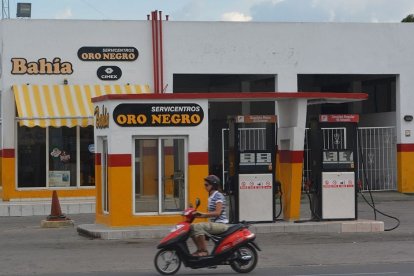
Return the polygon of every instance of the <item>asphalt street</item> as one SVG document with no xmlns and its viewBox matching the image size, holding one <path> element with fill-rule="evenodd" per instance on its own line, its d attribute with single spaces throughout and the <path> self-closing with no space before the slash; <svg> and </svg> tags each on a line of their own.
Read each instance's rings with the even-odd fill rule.
<svg viewBox="0 0 414 276">
<path fill-rule="evenodd" d="M 380 194 L 375 196 L 380 199 L 374 205 L 382 212 L 399 219 L 400 223 L 397 229 L 376 233 L 280 233 L 258 234 L 257 240 L 262 248 L 257 269 L 250 274 L 255 275 L 406 275 L 414 270 L 414 219 L 413 214 L 414 196 Z M 76 225 L 94 222 L 94 214 L 70 215 L 75 222 L 75 227 L 52 229 L 40 228 L 40 222 L 44 216 L 20 217 L 0 217 L 0 275 L 157 275 L 153 265 L 153 258 L 156 253 L 157 239 L 104 240 L 90 239 L 77 234 Z M 231 268 L 193 270 L 182 267 L 177 275 L 210 275 L 233 274 Z M 359 218 L 374 219 L 374 213 L 367 204 L 359 199 L 358 210 Z M 386 230 L 394 228 L 397 224 L 395 219 L 385 217 L 377 213 L 377 219 L 384 221 Z M 307 204 L 305 199 L 302 206 L 303 220 L 307 215 Z"/>
</svg>

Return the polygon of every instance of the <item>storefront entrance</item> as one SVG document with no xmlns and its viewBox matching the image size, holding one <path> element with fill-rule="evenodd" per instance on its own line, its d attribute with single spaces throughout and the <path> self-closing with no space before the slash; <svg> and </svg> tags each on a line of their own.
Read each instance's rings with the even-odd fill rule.
<svg viewBox="0 0 414 276">
<path fill-rule="evenodd" d="M 134 139 L 134 182 L 134 213 L 158 213 L 175 212 L 184 210 L 186 197 L 185 192 L 186 166 L 187 162 L 185 157 L 187 154 L 185 150 L 186 146 L 186 137 L 154 137 L 150 138 L 144 137 L 138 137 Z"/>
</svg>

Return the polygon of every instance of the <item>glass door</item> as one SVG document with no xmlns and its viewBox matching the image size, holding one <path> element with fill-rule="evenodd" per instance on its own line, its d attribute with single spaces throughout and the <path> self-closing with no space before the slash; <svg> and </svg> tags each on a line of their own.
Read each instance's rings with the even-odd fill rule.
<svg viewBox="0 0 414 276">
<path fill-rule="evenodd" d="M 108 178 L 108 164 L 107 160 L 108 156 L 108 144 L 106 139 L 102 139 L 102 153 L 101 157 L 102 171 L 102 202 L 103 212 L 105 213 L 109 213 L 109 199 Z"/>
<path fill-rule="evenodd" d="M 162 175 L 161 179 L 162 193 L 162 197 L 161 206 L 162 212 L 177 211 L 181 211 L 184 209 L 185 199 L 185 176 L 184 139 L 180 138 L 168 138 L 164 139 L 161 139 L 161 169 Z"/>
<path fill-rule="evenodd" d="M 158 212 L 158 170 L 158 139 L 136 139 L 134 143 L 135 150 L 134 163 L 134 202 L 135 206 L 134 210 L 136 213 L 151 212 Z"/>
<path fill-rule="evenodd" d="M 153 213 L 176 212 L 184 210 L 186 194 L 185 189 L 186 169 L 186 159 L 185 138 L 169 138 L 160 137 L 156 138 L 136 138 L 134 144 L 134 213 Z"/>
</svg>

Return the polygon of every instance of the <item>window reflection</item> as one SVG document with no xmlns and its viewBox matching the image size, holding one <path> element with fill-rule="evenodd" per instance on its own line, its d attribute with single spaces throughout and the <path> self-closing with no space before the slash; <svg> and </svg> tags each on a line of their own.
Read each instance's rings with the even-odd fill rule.
<svg viewBox="0 0 414 276">
<path fill-rule="evenodd" d="M 18 188 L 41 187 L 46 187 L 46 161 L 45 157 L 46 153 L 46 128 L 36 127 L 31 128 L 24 126 L 18 128 L 18 151 L 17 155 L 18 165 Z"/>
<path fill-rule="evenodd" d="M 135 141 L 135 196 L 136 200 L 135 207 L 136 212 L 158 212 L 158 139 L 140 139 Z"/>
<path fill-rule="evenodd" d="M 63 187 L 76 186 L 77 177 L 76 162 L 76 128 L 71 128 L 65 127 L 55 128 L 51 127 L 49 130 L 49 174 L 48 172 L 49 187 Z"/>
<path fill-rule="evenodd" d="M 134 186 L 135 192 L 135 212 L 173 212 L 182 211 L 185 206 L 185 156 L 184 139 L 180 138 L 161 138 L 157 139 L 135 139 L 135 162 L 134 166 L 135 180 Z M 159 172 L 161 172 L 161 178 L 159 178 Z"/>
<path fill-rule="evenodd" d="M 80 128 L 80 182 L 80 186 L 95 186 L 95 164 L 94 155 L 95 151 L 94 138 L 93 126 L 89 126 L 84 128 Z"/>
<path fill-rule="evenodd" d="M 17 182 L 19 188 L 24 188 L 47 187 L 62 187 L 95 186 L 95 171 L 94 148 L 93 126 L 89 126 L 85 128 L 75 127 L 71 128 L 65 127 L 56 128 L 52 127 L 47 128 L 19 126 L 17 130 Z M 77 139 L 77 130 L 79 133 L 79 139 Z M 80 162 L 78 167 L 78 153 Z M 78 182 L 78 171 L 80 181 Z"/>
</svg>

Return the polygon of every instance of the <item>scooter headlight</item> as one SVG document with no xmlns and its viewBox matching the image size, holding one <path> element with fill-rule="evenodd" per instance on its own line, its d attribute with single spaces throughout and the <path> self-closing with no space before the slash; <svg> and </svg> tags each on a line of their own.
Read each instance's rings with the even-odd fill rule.
<svg viewBox="0 0 414 276">
<path fill-rule="evenodd" d="M 171 228 L 170 232 L 174 232 L 184 227 L 184 225 L 180 224 L 178 225 L 176 225 Z"/>
</svg>

